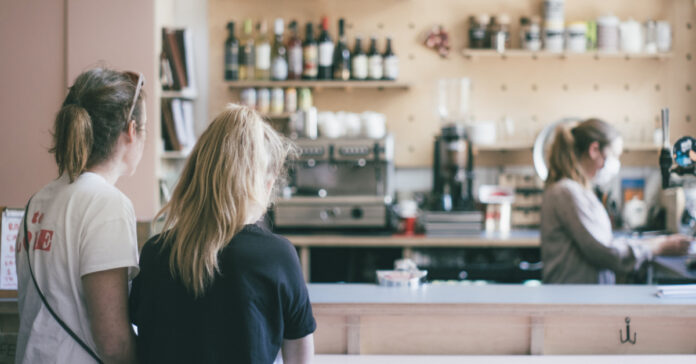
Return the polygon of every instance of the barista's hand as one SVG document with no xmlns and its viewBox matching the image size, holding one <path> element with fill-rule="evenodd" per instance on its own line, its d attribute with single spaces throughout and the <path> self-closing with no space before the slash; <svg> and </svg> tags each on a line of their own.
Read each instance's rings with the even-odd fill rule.
<svg viewBox="0 0 696 364">
<path fill-rule="evenodd" d="M 659 238 L 653 252 L 655 256 L 656 255 L 670 255 L 675 256 L 682 255 L 686 255 L 690 246 L 691 238 L 678 234 L 674 234 L 676 235 L 663 236 Z"/>
</svg>

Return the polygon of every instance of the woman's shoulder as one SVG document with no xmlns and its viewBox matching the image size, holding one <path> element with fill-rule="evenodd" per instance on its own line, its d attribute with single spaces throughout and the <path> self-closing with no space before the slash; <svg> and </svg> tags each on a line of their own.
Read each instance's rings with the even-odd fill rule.
<svg viewBox="0 0 696 364">
<path fill-rule="evenodd" d="M 297 255 L 294 247 L 289 240 L 284 237 L 274 233 L 263 227 L 254 224 L 244 225 L 243 230 L 236 234 L 228 246 L 227 250 L 238 256 L 244 256 L 250 259 L 259 258 L 265 260 L 277 260 L 275 259 L 285 260 L 290 257 Z"/>
<path fill-rule="evenodd" d="M 280 235 L 276 234 L 264 227 L 257 224 L 248 224 L 236 235 L 234 239 L 238 239 L 251 240 L 255 242 L 260 242 L 268 246 L 291 247 L 292 245 L 288 239 Z"/>
<path fill-rule="evenodd" d="M 544 193 L 546 196 L 555 197 L 569 197 L 584 193 L 586 189 L 585 187 L 576 181 L 568 178 L 564 178 L 546 187 Z"/>
</svg>

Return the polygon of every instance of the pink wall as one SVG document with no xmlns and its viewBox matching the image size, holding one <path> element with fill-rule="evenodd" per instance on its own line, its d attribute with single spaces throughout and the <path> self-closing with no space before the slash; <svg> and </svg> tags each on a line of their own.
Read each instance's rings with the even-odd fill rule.
<svg viewBox="0 0 696 364">
<path fill-rule="evenodd" d="M 118 1 L 100 0 L 67 0 L 66 68 L 68 80 L 72 80 L 83 71 L 97 65 L 104 64 L 111 68 L 143 72 L 146 79 L 145 89 L 147 96 L 147 127 L 148 139 L 142 159 L 135 175 L 131 177 L 122 177 L 116 185 L 132 200 L 138 219 L 151 219 L 156 211 L 158 194 L 155 171 L 156 154 L 155 150 L 156 140 L 155 126 L 159 120 L 159 113 L 156 109 L 155 86 L 157 82 L 157 55 L 155 43 L 156 30 L 154 0 L 122 0 Z"/>
<path fill-rule="evenodd" d="M 0 205 L 23 206 L 31 195 L 56 176 L 57 172 L 52 156 L 48 152 L 51 142 L 50 132 L 55 114 L 65 96 L 67 87 L 81 71 L 97 65 L 104 65 L 117 69 L 141 71 L 146 77 L 148 128 L 149 139 L 140 165 L 134 177 L 123 177 L 117 185 L 132 200 L 138 219 L 150 219 L 156 211 L 155 137 L 155 121 L 160 117 L 156 109 L 154 86 L 156 82 L 155 19 L 154 0 L 95 1 L 91 0 L 26 0 L 0 2 L 0 79 L 3 83 L 0 94 L 2 128 L 0 142 Z"/>
<path fill-rule="evenodd" d="M 65 74 L 64 1 L 46 0 L 29 0 L 25 1 L 0 1 L 0 79 L 2 83 L 0 90 L 0 121 L 1 125 L 0 140 L 0 205 L 23 207 L 29 197 L 50 180 L 56 177 L 57 171 L 52 155 L 48 153 L 51 143 L 51 130 L 54 117 L 66 93 Z"/>
</svg>

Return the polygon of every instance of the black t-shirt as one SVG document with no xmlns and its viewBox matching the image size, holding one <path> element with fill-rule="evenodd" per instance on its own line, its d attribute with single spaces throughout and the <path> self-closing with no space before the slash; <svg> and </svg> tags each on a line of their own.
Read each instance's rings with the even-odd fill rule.
<svg viewBox="0 0 696 364">
<path fill-rule="evenodd" d="M 313 332 L 316 326 L 296 251 L 289 241 L 256 225 L 246 225 L 219 254 L 220 272 L 202 297 L 195 299 L 177 278 L 172 277 L 169 267 L 169 248 L 161 250 L 162 245 L 157 243 L 159 235 L 150 239 L 141 250 L 140 273 L 133 282 L 130 299 L 131 318 L 138 327 L 137 349 L 140 362 L 145 364 L 154 363 L 273 363 L 284 339 L 299 339 Z"/>
</svg>

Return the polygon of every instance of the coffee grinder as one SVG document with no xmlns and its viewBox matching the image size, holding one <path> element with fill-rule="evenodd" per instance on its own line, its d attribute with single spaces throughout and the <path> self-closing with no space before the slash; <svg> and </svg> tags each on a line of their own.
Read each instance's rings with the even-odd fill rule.
<svg viewBox="0 0 696 364">
<path fill-rule="evenodd" d="M 473 209 L 474 205 L 473 184 L 473 159 L 472 146 L 466 126 L 469 116 L 470 80 L 466 78 L 456 78 L 438 80 L 438 110 L 441 120 L 441 132 L 436 137 L 434 143 L 433 180 L 433 198 L 431 209 L 437 211 L 464 211 Z"/>
</svg>

